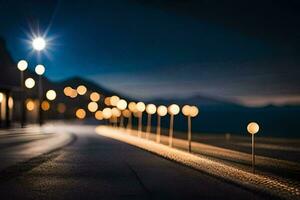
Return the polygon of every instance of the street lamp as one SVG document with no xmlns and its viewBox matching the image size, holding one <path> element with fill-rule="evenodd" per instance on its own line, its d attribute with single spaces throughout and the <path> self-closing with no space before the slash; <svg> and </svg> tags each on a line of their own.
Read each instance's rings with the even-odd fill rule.
<svg viewBox="0 0 300 200">
<path fill-rule="evenodd" d="M 146 137 L 148 140 L 149 136 L 149 135 L 151 131 L 151 116 L 156 113 L 156 106 L 153 104 L 148 104 L 146 107 L 146 111 L 148 115 L 147 118 L 147 122 L 146 135 L 147 133 Z"/>
<path fill-rule="evenodd" d="M 178 105 L 174 104 L 170 105 L 168 108 L 168 112 L 170 115 L 170 120 L 169 135 L 169 146 L 172 147 L 173 143 L 173 133 L 174 119 L 174 115 L 177 115 L 180 111 L 180 109 Z"/>
<path fill-rule="evenodd" d="M 88 105 L 88 110 L 93 113 L 97 111 L 98 109 L 98 104 L 95 102 L 90 102 Z"/>
<path fill-rule="evenodd" d="M 24 88 L 25 90 L 24 85 L 24 71 L 27 69 L 28 65 L 27 61 L 23 60 L 20 60 L 17 65 L 17 67 L 20 72 L 20 78 L 21 94 L 22 92 L 21 99 L 21 107 L 22 111 L 21 116 L 22 114 L 21 119 L 21 127 L 24 127 L 25 123 L 25 118 L 26 116 L 25 111 L 26 113 L 25 106 Z"/>
<path fill-rule="evenodd" d="M 186 105 L 182 108 L 182 113 L 186 116 L 188 117 L 188 148 L 189 152 L 191 152 L 191 148 L 192 132 L 192 126 L 191 119 L 192 117 L 196 117 L 198 115 L 199 111 L 197 107 L 196 106 L 192 106 Z"/>
<path fill-rule="evenodd" d="M 143 102 L 139 102 L 136 104 L 136 108 L 138 112 L 138 121 L 139 119 L 138 126 L 138 136 L 141 137 L 142 127 L 142 121 L 143 113 L 145 109 L 145 104 Z"/>
<path fill-rule="evenodd" d="M 56 96 L 56 92 L 53 90 L 48 90 L 46 94 L 46 98 L 51 101 L 55 100 L 57 95 Z"/>
<path fill-rule="evenodd" d="M 35 80 L 32 78 L 28 78 L 25 80 L 25 84 L 26 88 L 31 89 L 35 86 Z"/>
<path fill-rule="evenodd" d="M 250 123 L 249 123 L 247 127 L 247 131 L 252 135 L 252 172 L 255 173 L 255 146 L 254 135 L 258 132 L 260 128 L 258 124 L 256 122 L 252 122 Z"/>
<path fill-rule="evenodd" d="M 43 50 L 46 46 L 46 42 L 44 38 L 40 37 L 37 37 L 33 39 L 32 44 L 33 48 L 38 51 L 39 51 Z"/>
<path fill-rule="evenodd" d="M 87 92 L 87 88 L 83 85 L 79 85 L 77 88 L 77 92 L 79 95 L 83 95 Z"/>
<path fill-rule="evenodd" d="M 123 99 L 122 99 L 118 101 L 117 106 L 117 107 L 121 112 L 126 109 L 127 105 L 127 102 Z M 120 127 L 123 127 L 124 121 L 123 115 L 121 115 L 120 118 Z"/>
<path fill-rule="evenodd" d="M 42 98 L 43 88 L 42 79 L 42 75 L 43 75 L 45 71 L 45 67 L 44 66 L 39 64 L 35 67 L 35 71 L 39 76 L 39 88 L 38 92 L 39 102 L 39 124 L 42 125 L 42 114 L 41 103 L 43 99 Z"/>
<path fill-rule="evenodd" d="M 159 144 L 160 143 L 161 127 L 161 117 L 168 115 L 167 114 L 167 107 L 162 105 L 158 107 L 157 110 L 157 135 L 156 140 Z"/>
</svg>

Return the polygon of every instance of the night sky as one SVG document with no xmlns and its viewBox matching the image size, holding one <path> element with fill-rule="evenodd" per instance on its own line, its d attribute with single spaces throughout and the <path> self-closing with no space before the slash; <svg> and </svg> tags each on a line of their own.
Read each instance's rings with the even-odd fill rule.
<svg viewBox="0 0 300 200">
<path fill-rule="evenodd" d="M 0 35 L 6 39 L 8 47 L 15 61 L 22 58 L 29 59 L 32 67 L 39 62 L 44 63 L 47 69 L 46 76 L 52 80 L 61 80 L 74 76 L 81 76 L 96 81 L 104 86 L 138 98 L 145 99 L 160 97 L 187 97 L 198 94 L 232 100 L 248 105 L 258 105 L 287 103 L 291 104 L 300 103 L 300 30 L 299 3 L 295 1 L 266 1 L 262 3 L 255 1 L 239 3 L 239 1 L 229 1 L 219 4 L 214 1 L 177 1 L 165 0 L 159 1 L 133 0 L 93 1 L 69 1 L 31 0 L 27 1 L 7 0 L 0 0 Z M 49 44 L 46 52 L 39 55 L 33 52 L 29 42 L 33 34 L 45 35 Z"/>
</svg>

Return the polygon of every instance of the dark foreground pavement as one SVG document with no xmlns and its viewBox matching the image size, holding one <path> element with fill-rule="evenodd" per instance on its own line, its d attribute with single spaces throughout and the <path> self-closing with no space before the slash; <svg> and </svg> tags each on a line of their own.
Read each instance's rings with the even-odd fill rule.
<svg viewBox="0 0 300 200">
<path fill-rule="evenodd" d="M 1 199 L 264 199 L 249 191 L 239 187 L 222 181 L 215 178 L 144 151 L 123 143 L 119 142 L 100 136 L 94 133 L 94 127 L 79 128 L 74 126 L 74 133 L 78 137 L 72 144 L 54 152 L 40 156 L 29 161 L 9 168 L 8 170 L 0 172 L 0 187 Z"/>
</svg>

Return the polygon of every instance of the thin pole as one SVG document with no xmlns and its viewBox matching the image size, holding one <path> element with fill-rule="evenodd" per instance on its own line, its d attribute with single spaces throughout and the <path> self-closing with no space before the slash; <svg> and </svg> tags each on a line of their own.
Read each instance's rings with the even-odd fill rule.
<svg viewBox="0 0 300 200">
<path fill-rule="evenodd" d="M 255 147 L 254 134 L 252 134 L 252 172 L 255 173 Z"/>
<path fill-rule="evenodd" d="M 39 75 L 39 94 L 38 92 L 39 96 L 39 121 L 40 127 L 43 123 L 42 116 L 42 108 L 41 110 L 42 98 L 43 88 L 42 81 L 42 77 L 43 76 Z"/>
<path fill-rule="evenodd" d="M 173 143 L 173 129 L 174 119 L 174 115 L 171 114 L 170 117 L 170 121 L 169 136 L 169 146 L 172 147 Z"/>
<path fill-rule="evenodd" d="M 21 127 L 23 128 L 25 126 L 26 116 L 25 104 L 25 100 L 24 96 L 25 98 L 24 82 L 24 73 L 22 70 L 20 73 L 21 78 L 20 76 L 21 84 L 20 82 L 21 86 Z"/>
<path fill-rule="evenodd" d="M 119 125 L 122 129 L 124 125 L 124 118 L 122 114 L 120 117 L 120 125 Z"/>
<path fill-rule="evenodd" d="M 127 129 L 131 129 L 132 127 L 132 114 L 130 113 L 128 120 Z"/>
<path fill-rule="evenodd" d="M 138 137 L 141 137 L 142 127 L 142 112 L 139 113 L 138 122 Z"/>
<path fill-rule="evenodd" d="M 146 136 L 148 140 L 149 138 L 149 137 L 151 130 L 151 114 L 148 114 L 147 125 L 146 134 L 148 135 Z"/>
<path fill-rule="evenodd" d="M 156 140 L 159 144 L 160 143 L 160 139 L 161 129 L 161 119 L 160 115 L 157 115 L 157 135 Z"/>
<path fill-rule="evenodd" d="M 192 128 L 191 120 L 191 116 L 188 116 L 188 149 L 190 153 L 191 151 L 191 141 L 192 137 L 191 126 Z"/>
</svg>

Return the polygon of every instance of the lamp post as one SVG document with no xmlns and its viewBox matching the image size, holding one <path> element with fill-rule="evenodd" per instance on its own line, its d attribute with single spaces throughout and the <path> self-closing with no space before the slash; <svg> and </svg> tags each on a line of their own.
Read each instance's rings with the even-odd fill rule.
<svg viewBox="0 0 300 200">
<path fill-rule="evenodd" d="M 188 121 L 188 151 L 191 152 L 191 148 L 192 134 L 192 124 L 191 119 L 192 117 L 196 117 L 198 115 L 199 111 L 197 107 L 196 106 L 192 106 L 186 105 L 182 108 L 182 112 L 186 117 L 187 115 Z"/>
<path fill-rule="evenodd" d="M 247 127 L 247 131 L 252 135 L 252 172 L 255 173 L 255 146 L 254 135 L 258 132 L 260 128 L 258 124 L 256 122 L 252 122 L 250 123 L 249 123 Z"/>
<path fill-rule="evenodd" d="M 129 111 L 131 112 L 129 117 L 128 120 L 127 128 L 130 129 L 132 128 L 132 113 L 133 113 L 137 112 L 136 103 L 134 102 L 130 102 L 128 105 Z"/>
<path fill-rule="evenodd" d="M 177 115 L 180 111 L 180 109 L 178 105 L 174 104 L 170 105 L 168 108 L 168 112 L 170 115 L 170 120 L 169 135 L 169 146 L 172 147 L 173 145 L 173 135 L 174 119 L 174 115 Z"/>
<path fill-rule="evenodd" d="M 149 136 L 151 132 L 151 119 L 152 115 L 156 113 L 156 106 L 153 104 L 148 104 L 146 107 L 146 111 L 148 115 L 147 116 L 147 122 L 146 135 L 147 133 L 146 138 L 149 139 Z"/>
<path fill-rule="evenodd" d="M 167 107 L 162 105 L 158 107 L 157 110 L 157 125 L 156 134 L 157 132 L 156 142 L 160 143 L 161 127 L 161 117 L 166 116 L 167 114 Z"/>
<path fill-rule="evenodd" d="M 138 113 L 138 137 L 141 137 L 142 127 L 142 121 L 143 113 L 145 110 L 145 104 L 142 102 L 138 102 L 136 105 L 136 106 Z"/>
<path fill-rule="evenodd" d="M 117 104 L 117 108 L 122 112 L 123 111 L 127 108 L 127 103 L 124 99 L 120 99 L 122 100 L 119 100 Z M 124 119 L 122 114 L 121 113 L 120 120 L 120 127 L 123 128 L 124 124 Z"/>
<path fill-rule="evenodd" d="M 21 94 L 21 111 L 22 109 L 21 118 L 21 127 L 23 127 L 25 126 L 26 116 L 25 104 L 24 100 L 25 102 L 24 91 L 25 93 L 24 86 L 24 71 L 27 69 L 28 65 L 27 61 L 23 60 L 20 60 L 17 65 L 17 67 L 20 72 L 20 78 Z"/>
<path fill-rule="evenodd" d="M 36 74 L 39 76 L 39 86 L 38 90 L 39 106 L 39 122 L 40 126 L 41 126 L 43 122 L 42 115 L 41 102 L 43 101 L 43 97 L 42 96 L 43 92 L 42 75 L 43 75 L 45 71 L 45 67 L 44 66 L 39 64 L 39 65 L 36 66 L 35 69 Z"/>
</svg>

